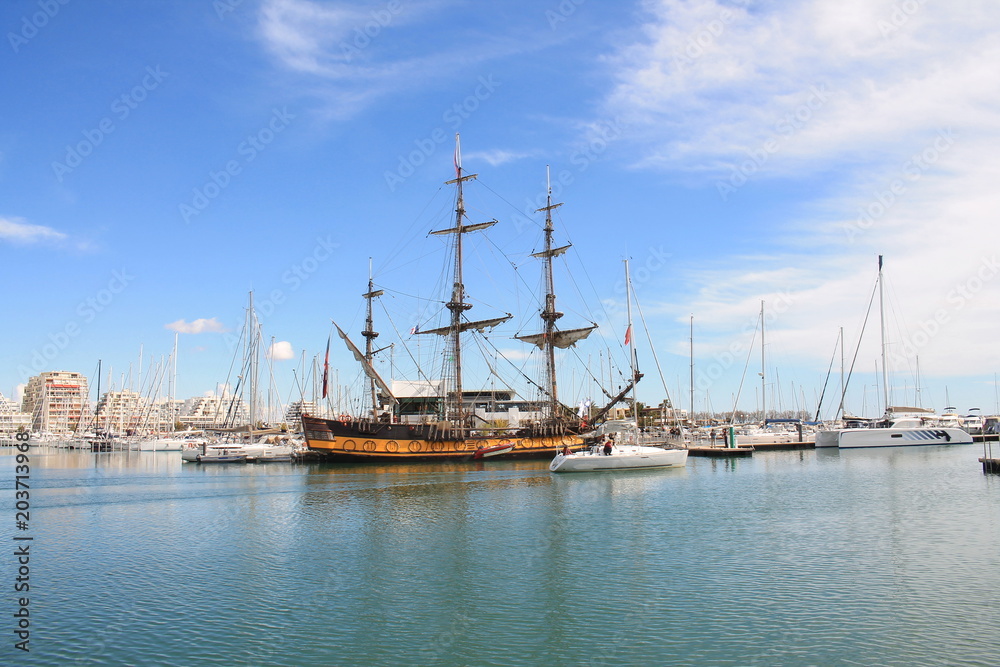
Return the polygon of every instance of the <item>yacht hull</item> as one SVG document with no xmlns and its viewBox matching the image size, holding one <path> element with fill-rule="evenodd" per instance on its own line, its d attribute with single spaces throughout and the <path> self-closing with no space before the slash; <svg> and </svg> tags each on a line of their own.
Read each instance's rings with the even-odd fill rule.
<svg viewBox="0 0 1000 667">
<path fill-rule="evenodd" d="M 663 449 L 654 447 L 634 446 L 616 447 L 610 455 L 604 455 L 599 446 L 588 451 L 568 454 L 560 453 L 554 458 L 549 467 L 551 472 L 589 472 L 634 469 L 664 468 L 685 467 L 688 454 L 687 449 Z"/>
<path fill-rule="evenodd" d="M 827 432 L 836 438 L 836 445 L 841 449 L 943 445 L 972 444 L 973 440 L 971 435 L 961 429 L 948 427 L 944 428 L 894 428 L 850 429 Z M 818 434 L 816 446 L 820 447 L 820 439 Z"/>
</svg>

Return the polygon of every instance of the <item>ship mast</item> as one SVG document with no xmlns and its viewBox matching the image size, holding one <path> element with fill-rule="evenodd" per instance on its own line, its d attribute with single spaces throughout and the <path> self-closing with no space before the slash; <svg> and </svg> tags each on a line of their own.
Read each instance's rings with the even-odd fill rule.
<svg viewBox="0 0 1000 667">
<path fill-rule="evenodd" d="M 552 204 L 552 191 L 549 169 L 547 165 L 547 197 L 546 206 L 535 212 L 545 212 L 546 216 L 544 231 L 545 235 L 545 247 L 542 255 L 544 259 L 545 306 L 540 316 L 544 324 L 544 351 L 546 370 L 546 378 L 549 394 L 549 417 L 555 419 L 559 413 L 559 402 L 557 396 L 557 382 L 555 362 L 554 341 L 555 322 L 563 316 L 563 312 L 556 311 L 552 259 L 554 255 L 552 243 L 553 231 L 552 211 L 562 205 L 562 203 Z"/>
<path fill-rule="evenodd" d="M 552 204 L 552 191 L 548 167 L 547 170 L 547 204 L 535 212 L 545 212 L 544 249 L 532 254 L 532 257 L 544 259 L 543 278 L 545 293 L 545 303 L 540 316 L 543 322 L 543 333 L 514 336 L 519 340 L 536 345 L 543 353 L 545 361 L 545 386 L 543 390 L 548 394 L 546 403 L 551 421 L 558 421 L 567 410 L 558 400 L 555 358 L 555 348 L 565 349 L 585 338 L 598 326 L 595 322 L 586 327 L 567 330 L 557 330 L 555 323 L 564 314 L 556 310 L 555 303 L 553 268 L 553 258 L 561 255 L 571 248 L 571 243 L 553 248 L 553 227 L 552 211 L 563 205 L 560 203 Z"/>
<path fill-rule="evenodd" d="M 373 364 L 373 340 L 379 336 L 379 333 L 373 330 L 372 300 L 382 295 L 384 291 L 374 289 L 371 267 L 371 258 L 369 258 L 369 272 L 368 291 L 362 295 L 366 300 L 367 304 L 366 311 L 365 329 L 361 332 L 365 339 L 365 358 L 369 365 Z M 372 418 L 377 420 L 377 395 L 376 382 L 374 377 L 369 376 L 369 386 L 372 409 Z"/>
<path fill-rule="evenodd" d="M 463 193 L 463 182 L 477 178 L 477 174 L 462 174 L 460 139 L 457 132 L 454 159 L 456 178 L 445 183 L 457 185 L 457 194 L 455 214 L 455 224 L 453 228 L 431 232 L 436 235 L 454 234 L 454 253 L 453 286 L 450 300 L 446 305 L 451 314 L 449 325 L 444 332 L 449 338 L 447 347 L 450 352 L 450 358 L 446 356 L 446 370 L 449 365 L 452 373 L 445 373 L 445 377 L 451 376 L 451 387 L 446 387 L 445 395 L 444 418 L 456 424 L 464 424 L 461 353 L 461 331 L 471 328 L 473 323 L 463 325 L 462 319 L 464 312 L 470 309 L 473 305 L 465 302 L 465 288 L 463 280 L 463 234 L 488 228 L 496 224 L 498 220 L 468 225 L 464 224 L 465 212 Z"/>
</svg>

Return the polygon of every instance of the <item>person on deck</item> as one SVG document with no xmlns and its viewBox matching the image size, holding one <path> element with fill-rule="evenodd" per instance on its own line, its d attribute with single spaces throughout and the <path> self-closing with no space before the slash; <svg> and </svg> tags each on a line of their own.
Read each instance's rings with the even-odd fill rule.
<svg viewBox="0 0 1000 667">
<path fill-rule="evenodd" d="M 604 455 L 611 455 L 613 447 L 613 436 L 609 436 L 607 440 L 605 441 L 603 451 L 604 449 Z"/>
</svg>

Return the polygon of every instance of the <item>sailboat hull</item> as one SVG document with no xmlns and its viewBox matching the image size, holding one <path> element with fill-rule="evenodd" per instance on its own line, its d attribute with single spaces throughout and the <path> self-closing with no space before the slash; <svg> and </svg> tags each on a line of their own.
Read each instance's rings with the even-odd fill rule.
<svg viewBox="0 0 1000 667">
<path fill-rule="evenodd" d="M 662 468 L 677 468 L 686 466 L 688 449 L 667 449 L 644 446 L 625 446 L 615 448 L 611 454 L 605 455 L 602 447 L 596 447 L 589 451 L 567 454 L 559 453 L 548 466 L 552 472 L 591 472 L 616 470 Z"/>
<path fill-rule="evenodd" d="M 845 429 L 838 432 L 837 440 L 839 449 L 938 445 L 973 444 L 972 436 L 960 429 L 954 428 L 889 428 L 855 429 Z"/>
<path fill-rule="evenodd" d="M 390 460 L 442 460 L 471 458 L 479 451 L 497 451 L 490 459 L 535 458 L 551 458 L 554 452 L 568 446 L 572 449 L 584 445 L 579 435 L 566 434 L 511 436 L 451 437 L 448 431 L 437 429 L 431 425 L 390 424 L 365 421 L 343 421 L 303 416 L 302 421 L 307 446 L 312 450 L 336 458 L 359 460 L 385 459 Z M 509 443 L 513 443 L 513 447 L 503 453 Z"/>
</svg>

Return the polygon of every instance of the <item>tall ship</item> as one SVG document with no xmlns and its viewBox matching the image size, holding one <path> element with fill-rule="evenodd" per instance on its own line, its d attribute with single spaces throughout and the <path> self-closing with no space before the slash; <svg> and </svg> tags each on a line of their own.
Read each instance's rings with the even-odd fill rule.
<svg viewBox="0 0 1000 667">
<path fill-rule="evenodd" d="M 641 375 L 634 372 L 624 388 L 594 415 L 563 405 L 558 396 L 555 350 L 571 347 L 597 329 L 597 324 L 571 329 L 559 329 L 556 322 L 564 315 L 556 309 L 552 260 L 565 252 L 571 245 L 554 246 L 552 211 L 562 204 L 552 204 L 552 186 L 547 187 L 546 206 L 535 211 L 545 214 L 544 249 L 531 255 L 543 261 L 542 278 L 545 293 L 540 314 L 542 332 L 515 336 L 518 340 L 536 346 L 543 357 L 543 380 L 531 383 L 540 393 L 537 417 L 511 428 L 492 423 L 477 415 L 470 397 L 481 394 L 463 390 L 463 340 L 467 334 L 491 329 L 513 318 L 510 313 L 490 319 L 472 320 L 466 316 L 472 306 L 467 297 L 463 274 L 463 238 L 497 224 L 497 220 L 475 223 L 467 220 L 462 185 L 478 176 L 463 172 L 459 138 L 456 134 L 455 178 L 445 183 L 456 187 L 454 225 L 430 234 L 450 237 L 453 265 L 451 269 L 451 291 L 447 301 L 448 321 L 446 325 L 412 334 L 444 337 L 442 381 L 423 381 L 434 400 L 435 412 L 416 423 L 399 420 L 400 400 L 373 366 L 374 340 L 380 334 L 374 330 L 372 302 L 383 294 L 369 276 L 368 291 L 362 295 L 367 300 L 363 352 L 335 322 L 336 332 L 350 350 L 367 377 L 371 413 L 358 416 L 344 414 L 332 419 L 303 414 L 302 423 L 306 444 L 312 450 L 339 459 L 435 460 L 497 458 L 551 458 L 555 452 L 583 447 L 585 434 L 627 395 Z M 382 403 L 382 413 L 374 407 Z"/>
</svg>

